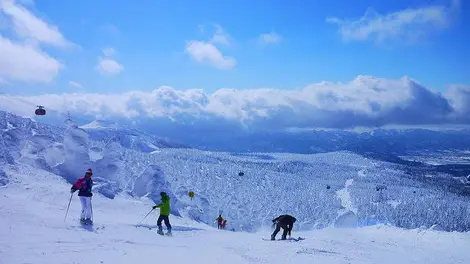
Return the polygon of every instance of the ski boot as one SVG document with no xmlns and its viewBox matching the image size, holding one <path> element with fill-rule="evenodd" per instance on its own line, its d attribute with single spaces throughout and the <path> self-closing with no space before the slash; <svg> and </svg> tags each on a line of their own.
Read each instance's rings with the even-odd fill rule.
<svg viewBox="0 0 470 264">
<path fill-rule="evenodd" d="M 168 228 L 168 230 L 166 234 L 168 236 L 172 236 L 171 228 Z"/>
<path fill-rule="evenodd" d="M 157 233 L 161 235 L 164 235 L 161 225 L 160 227 L 159 225 Z"/>
<path fill-rule="evenodd" d="M 80 224 L 85 225 L 86 223 L 86 222 L 85 218 L 81 218 L 80 220 Z"/>
<path fill-rule="evenodd" d="M 271 235 L 271 240 L 275 240 L 275 236 L 273 235 Z"/>
<path fill-rule="evenodd" d="M 93 225 L 93 221 L 89 218 L 86 218 L 85 220 L 85 224 L 89 225 Z"/>
</svg>

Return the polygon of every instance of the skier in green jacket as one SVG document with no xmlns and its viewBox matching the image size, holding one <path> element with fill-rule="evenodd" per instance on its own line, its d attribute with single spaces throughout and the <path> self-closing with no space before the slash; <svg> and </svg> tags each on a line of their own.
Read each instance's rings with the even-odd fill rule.
<svg viewBox="0 0 470 264">
<path fill-rule="evenodd" d="M 157 233 L 161 235 L 163 235 L 162 226 L 162 221 L 164 221 L 168 231 L 166 235 L 171 235 L 171 225 L 169 221 L 170 209 L 170 197 L 164 192 L 160 192 L 161 198 L 161 203 L 154 206 L 153 205 L 153 209 L 160 208 L 160 213 L 159 217 L 157 221 L 158 230 Z"/>
</svg>

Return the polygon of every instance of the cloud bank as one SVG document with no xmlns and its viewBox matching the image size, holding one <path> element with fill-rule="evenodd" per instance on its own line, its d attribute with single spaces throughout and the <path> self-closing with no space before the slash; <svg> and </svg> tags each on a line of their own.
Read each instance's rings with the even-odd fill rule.
<svg viewBox="0 0 470 264">
<path fill-rule="evenodd" d="M 39 96 L 19 97 L 4 95 L 0 96 L 0 108 L 24 115 L 32 115 L 31 110 L 22 106 L 15 105 L 15 101 L 30 102 L 33 107 L 38 104 L 43 105 L 47 108 L 63 112 L 70 111 L 76 114 L 92 116 L 97 118 L 124 119 L 134 122 L 154 122 L 163 121 L 178 124 L 190 124 L 196 127 L 200 125 L 214 127 L 229 125 L 253 129 L 328 128 L 378 127 L 390 125 L 400 125 L 409 126 L 470 124 L 470 86 L 451 86 L 443 93 L 433 91 L 406 77 L 397 80 L 377 78 L 368 76 L 360 76 L 348 83 L 338 83 L 324 82 L 313 84 L 298 90 L 256 89 L 250 90 L 220 89 L 209 95 L 202 90 L 179 90 L 166 86 L 160 87 L 150 92 L 132 91 L 126 93 L 109 95 L 77 93 L 71 94 L 47 94 Z"/>
</svg>

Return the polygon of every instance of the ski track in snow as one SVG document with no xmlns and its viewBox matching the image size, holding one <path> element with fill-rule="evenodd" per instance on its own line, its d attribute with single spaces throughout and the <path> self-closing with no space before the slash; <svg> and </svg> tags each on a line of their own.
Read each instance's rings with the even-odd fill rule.
<svg viewBox="0 0 470 264">
<path fill-rule="evenodd" d="M 5 172 L 10 176 L 11 182 L 0 190 L 0 226 L 0 257 L 3 263 L 13 264 L 32 263 L 36 264 L 75 263 L 93 264 L 98 263 L 203 263 L 207 264 L 216 263 L 232 264 L 239 263 L 383 263 L 469 263 L 470 233 L 451 233 L 416 229 L 408 230 L 387 226 L 373 226 L 349 229 L 326 228 L 321 230 L 305 232 L 297 232 L 294 226 L 293 237 L 301 236 L 307 239 L 299 242 L 281 241 L 262 241 L 261 238 L 269 237 L 271 230 L 266 230 L 255 233 L 221 231 L 185 218 L 170 216 L 174 231 L 173 237 L 166 237 L 156 234 L 155 225 L 158 214 L 158 210 L 150 215 L 141 226 L 136 226 L 153 204 L 147 200 L 137 200 L 121 195 L 112 200 L 99 195 L 93 196 L 93 204 L 95 224 L 90 230 L 80 226 L 77 221 L 80 211 L 79 199 L 74 195 L 66 222 L 64 222 L 65 211 L 70 196 L 68 183 L 58 176 L 26 166 L 22 166 L 18 168 L 4 167 Z M 347 197 L 347 188 L 353 182 L 348 180 L 342 197 Z"/>
<path fill-rule="evenodd" d="M 345 208 L 346 211 L 351 211 L 357 214 L 357 208 L 354 207 L 348 188 L 353 184 L 354 180 L 352 179 L 347 179 L 345 183 L 345 187 L 341 189 L 336 192 L 337 196 L 341 201 L 341 205 Z"/>
</svg>

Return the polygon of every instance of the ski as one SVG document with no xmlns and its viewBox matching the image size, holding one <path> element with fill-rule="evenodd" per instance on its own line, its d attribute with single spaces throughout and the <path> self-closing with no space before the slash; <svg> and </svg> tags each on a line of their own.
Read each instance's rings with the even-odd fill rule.
<svg viewBox="0 0 470 264">
<path fill-rule="evenodd" d="M 262 240 L 267 241 L 293 241 L 297 242 L 303 240 L 305 240 L 305 238 L 299 237 L 297 238 L 289 238 L 284 240 L 280 239 L 273 240 L 265 238 L 262 238 Z"/>
<path fill-rule="evenodd" d="M 168 233 L 167 231 L 167 233 L 159 232 L 157 231 L 156 233 L 162 236 L 170 236 L 168 237 L 172 236 L 172 233 Z"/>
</svg>

